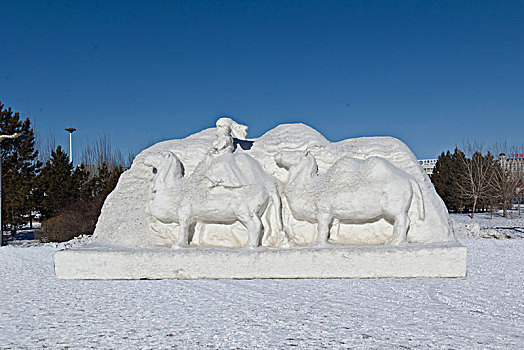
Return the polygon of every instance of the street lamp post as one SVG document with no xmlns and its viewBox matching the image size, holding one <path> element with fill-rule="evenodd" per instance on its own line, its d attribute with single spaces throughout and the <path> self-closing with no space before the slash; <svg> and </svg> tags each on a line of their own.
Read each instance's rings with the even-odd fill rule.
<svg viewBox="0 0 524 350">
<path fill-rule="evenodd" d="M 3 197 L 3 177 L 2 170 L 3 156 L 1 153 L 1 148 L 0 151 L 0 246 L 4 246 L 3 224 L 2 212 L 3 208 L 2 209 Z M 0 135 L 0 148 L 2 147 L 5 140 L 12 139 L 16 139 L 23 135 L 19 133 L 14 133 L 16 134 L 8 135 Z"/>
<path fill-rule="evenodd" d="M 72 136 L 73 132 L 77 130 L 76 128 L 68 127 L 64 129 L 70 133 L 70 153 L 69 151 L 70 157 L 70 163 L 73 163 L 72 143 Z"/>
</svg>

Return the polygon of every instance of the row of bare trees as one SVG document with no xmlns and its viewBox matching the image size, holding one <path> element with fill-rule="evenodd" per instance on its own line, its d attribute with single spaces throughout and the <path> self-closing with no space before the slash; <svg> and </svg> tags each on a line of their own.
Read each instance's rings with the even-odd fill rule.
<svg viewBox="0 0 524 350">
<path fill-rule="evenodd" d="M 125 156 L 119 149 L 114 148 L 109 137 L 105 134 L 93 140 L 81 141 L 80 150 L 80 156 L 79 163 L 91 166 L 100 166 L 105 163 L 108 167 L 114 167 L 119 166 L 130 167 L 135 155 L 134 153 L 130 152 Z M 55 132 L 49 131 L 45 132 L 33 127 L 35 135 L 35 147 L 38 151 L 38 157 L 41 162 L 44 163 L 51 158 L 51 153 L 56 150 L 57 145 Z"/>
<path fill-rule="evenodd" d="M 524 161 L 511 163 L 511 167 L 500 159 L 499 154 L 520 154 L 524 153 L 521 149 L 507 147 L 506 143 L 499 143 L 487 150 L 480 142 L 465 142 L 463 146 L 455 148 L 454 152 L 442 153 L 438 160 L 431 178 L 437 191 L 444 201 L 450 211 L 470 211 L 473 218 L 476 211 L 503 209 L 503 217 L 507 217 L 507 210 L 514 200 L 519 203 L 523 200 L 524 190 Z"/>
</svg>

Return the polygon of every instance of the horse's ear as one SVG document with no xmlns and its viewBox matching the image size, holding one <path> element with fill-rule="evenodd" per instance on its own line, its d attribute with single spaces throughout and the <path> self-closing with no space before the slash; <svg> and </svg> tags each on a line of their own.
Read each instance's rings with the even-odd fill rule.
<svg viewBox="0 0 524 350">
<path fill-rule="evenodd" d="M 305 157 L 311 154 L 310 150 L 308 149 L 307 148 L 304 152 L 304 155 Z"/>
</svg>

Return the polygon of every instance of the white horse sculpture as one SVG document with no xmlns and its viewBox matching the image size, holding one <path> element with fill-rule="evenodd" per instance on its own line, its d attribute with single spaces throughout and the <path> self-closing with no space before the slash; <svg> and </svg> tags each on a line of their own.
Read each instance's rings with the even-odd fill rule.
<svg viewBox="0 0 524 350">
<path fill-rule="evenodd" d="M 252 248 L 260 246 L 263 233 L 261 217 L 271 200 L 275 211 L 279 233 L 283 234 L 281 211 L 281 202 L 277 185 L 273 179 L 265 173 L 259 163 L 247 154 L 228 154 L 224 161 L 234 156 L 239 169 L 241 169 L 243 178 L 247 179 L 248 183 L 235 187 L 229 187 L 215 183 L 206 177 L 206 168 L 213 165 L 207 157 L 197 167 L 192 175 L 184 178 L 184 166 L 174 153 L 167 151 L 162 153 L 150 155 L 145 159 L 144 164 L 151 166 L 156 174 L 150 186 L 148 207 L 151 215 L 161 222 L 167 224 L 175 222 L 180 224 L 180 232 L 175 246 L 185 247 L 191 243 L 192 237 L 190 237 L 192 229 L 197 222 L 231 224 L 238 221 L 248 229 L 248 240 L 246 246 Z M 221 160 L 215 158 L 214 163 Z"/>
<path fill-rule="evenodd" d="M 340 159 L 329 168 L 326 174 L 319 175 L 316 160 L 309 151 L 281 151 L 274 155 L 277 165 L 289 170 L 288 180 L 282 192 L 287 198 L 292 215 L 298 220 L 305 220 L 312 223 L 318 223 L 318 232 L 317 245 L 327 245 L 330 227 L 334 219 L 349 223 L 367 223 L 376 221 L 383 218 L 393 223 L 393 235 L 389 243 L 395 245 L 404 244 L 407 240 L 407 234 L 410 223 L 408 212 L 412 204 L 416 203 L 418 218 L 424 220 L 424 205 L 420 187 L 412 177 L 383 158 L 377 157 L 372 157 L 362 160 L 346 157 Z"/>
</svg>

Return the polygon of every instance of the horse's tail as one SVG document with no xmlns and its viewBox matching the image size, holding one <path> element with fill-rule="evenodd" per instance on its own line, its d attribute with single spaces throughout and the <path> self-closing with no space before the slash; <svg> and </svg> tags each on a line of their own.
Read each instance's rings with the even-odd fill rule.
<svg viewBox="0 0 524 350">
<path fill-rule="evenodd" d="M 270 242 L 270 236 L 272 236 L 276 226 L 271 218 L 272 214 L 272 210 L 273 204 L 271 201 L 261 217 L 262 225 L 264 229 L 263 235 L 261 241 L 262 246 L 266 246 L 270 245 L 269 240 Z"/>
<path fill-rule="evenodd" d="M 418 217 L 422 222 L 425 218 L 425 207 L 421 188 L 417 181 L 411 177 L 409 179 L 411 186 L 413 190 L 413 193 L 412 206 L 415 202 Z"/>
<path fill-rule="evenodd" d="M 267 182 L 264 182 L 265 188 L 269 196 L 269 201 L 268 206 L 261 219 L 262 219 L 265 230 L 263 240 L 263 245 L 270 246 L 275 245 L 279 246 L 289 244 L 289 238 L 283 229 L 282 208 L 282 202 L 277 184 L 271 181 L 271 183 Z"/>
</svg>

